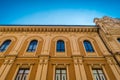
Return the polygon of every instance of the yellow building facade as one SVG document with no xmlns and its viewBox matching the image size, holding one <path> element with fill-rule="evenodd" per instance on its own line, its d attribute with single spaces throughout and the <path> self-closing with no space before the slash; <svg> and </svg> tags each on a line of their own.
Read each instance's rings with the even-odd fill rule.
<svg viewBox="0 0 120 80">
<path fill-rule="evenodd" d="M 102 18 L 95 18 L 94 21 L 96 25 L 94 26 L 82 26 L 70 25 L 66 26 L 62 25 L 8 25 L 10 26 L 5 25 L 1 25 L 0 28 L 0 80 L 120 80 L 120 20 L 111 18 L 109 17 L 104 17 Z"/>
</svg>

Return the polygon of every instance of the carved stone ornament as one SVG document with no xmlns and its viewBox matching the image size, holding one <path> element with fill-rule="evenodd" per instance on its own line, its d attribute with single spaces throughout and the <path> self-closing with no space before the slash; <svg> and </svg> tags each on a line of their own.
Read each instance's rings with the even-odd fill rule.
<svg viewBox="0 0 120 80">
<path fill-rule="evenodd" d="M 107 59 L 108 64 L 112 64 L 110 65 L 115 64 L 116 64 L 114 60 L 112 59 L 114 58 L 107 58 Z"/>
<path fill-rule="evenodd" d="M 43 26 L 32 27 L 28 26 L 24 27 L 26 26 L 22 27 L 23 26 L 19 27 L 6 27 L 8 26 L 4 27 L 1 26 L 0 28 L 0 32 L 97 32 L 98 30 L 99 29 L 94 26 L 90 27 L 91 26 L 82 27 L 84 26 L 76 27 L 52 27 L 52 28 L 48 26 L 49 27 L 41 27 Z M 50 33 L 49 36 L 51 35 Z"/>
<path fill-rule="evenodd" d="M 79 64 L 81 64 L 82 66 L 83 61 L 84 60 L 80 59 L 78 60 Z"/>
<path fill-rule="evenodd" d="M 101 27 L 120 27 L 120 20 L 113 18 L 105 16 L 102 18 L 95 18 L 94 21 L 96 24 L 97 25 L 99 25 Z"/>
<path fill-rule="evenodd" d="M 74 59 L 74 63 L 76 66 L 78 62 L 77 59 Z"/>
</svg>

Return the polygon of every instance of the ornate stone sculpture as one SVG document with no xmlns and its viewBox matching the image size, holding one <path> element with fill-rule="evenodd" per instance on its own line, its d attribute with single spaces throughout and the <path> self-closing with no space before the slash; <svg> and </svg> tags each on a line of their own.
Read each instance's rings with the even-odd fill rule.
<svg viewBox="0 0 120 80">
<path fill-rule="evenodd" d="M 115 18 L 111 18 L 106 16 L 102 18 L 95 18 L 94 21 L 96 24 L 97 25 L 99 25 L 101 27 L 120 27 L 120 20 Z"/>
</svg>

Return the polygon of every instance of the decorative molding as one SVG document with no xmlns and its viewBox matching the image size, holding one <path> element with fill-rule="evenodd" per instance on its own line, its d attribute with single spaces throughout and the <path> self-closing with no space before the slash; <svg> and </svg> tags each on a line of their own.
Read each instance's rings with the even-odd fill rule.
<svg viewBox="0 0 120 80">
<path fill-rule="evenodd" d="M 81 64 L 83 64 L 83 60 L 82 57 L 74 57 L 73 60 L 74 60 L 74 64 L 78 65 L 77 64 L 83 65 Z"/>
<path fill-rule="evenodd" d="M 103 18 L 96 18 L 94 20 L 95 23 L 98 25 L 102 26 L 102 25 L 105 25 L 106 27 L 120 27 L 120 20 L 114 18 L 111 18 L 112 17 L 104 16 Z M 105 24 L 106 24 L 106 25 Z"/>
<path fill-rule="evenodd" d="M 75 26 L 71 27 L 56 27 L 58 26 L 54 27 L 50 27 L 48 26 L 49 27 L 44 27 L 40 26 L 36 27 L 32 26 L 34 27 L 29 26 L 31 27 L 24 27 L 26 26 L 22 27 L 24 26 L 19 27 L 21 26 L 17 27 L 19 26 L 13 27 L 3 26 L 5 27 L 0 26 L 0 32 L 97 32 L 98 30 L 98 28 L 96 27 L 86 27 L 88 26 L 84 27 L 79 26 L 81 27 L 73 27 Z"/>
<path fill-rule="evenodd" d="M 120 20 L 113 18 L 105 16 L 106 17 L 100 18 L 95 18 L 94 21 L 96 24 L 100 29 L 101 31 L 101 29 L 105 32 L 103 33 L 110 34 L 120 34 Z"/>
<path fill-rule="evenodd" d="M 116 64 L 116 63 L 112 57 L 106 57 L 107 63 L 112 65 L 115 64 Z"/>
<path fill-rule="evenodd" d="M 57 36 L 53 38 L 53 42 L 54 40 L 55 42 L 59 40 L 62 40 L 66 42 L 69 40 L 67 37 L 63 36 Z"/>
<path fill-rule="evenodd" d="M 15 56 L 9 56 L 5 58 L 4 64 L 9 64 L 9 65 L 14 63 L 14 62 L 16 58 Z"/>
</svg>

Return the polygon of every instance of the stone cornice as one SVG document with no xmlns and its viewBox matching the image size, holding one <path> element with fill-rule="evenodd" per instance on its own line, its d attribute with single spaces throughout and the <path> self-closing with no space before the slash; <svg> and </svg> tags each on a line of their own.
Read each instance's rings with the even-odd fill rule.
<svg viewBox="0 0 120 80">
<path fill-rule="evenodd" d="M 83 27 L 79 26 L 81 27 L 72 26 L 68 27 L 70 26 L 65 27 L 63 26 L 55 26 L 51 27 L 47 26 L 0 26 L 0 32 L 97 32 L 98 30 L 98 28 L 93 26 L 94 27 L 91 27 L 87 26 Z"/>
</svg>

